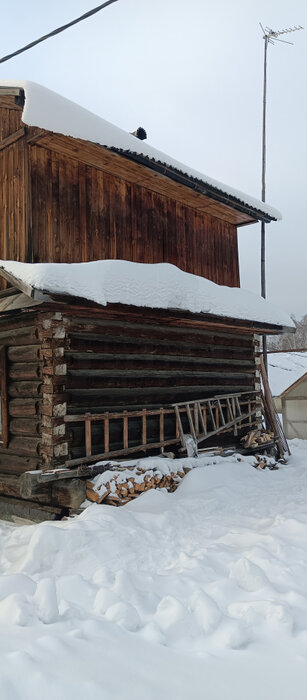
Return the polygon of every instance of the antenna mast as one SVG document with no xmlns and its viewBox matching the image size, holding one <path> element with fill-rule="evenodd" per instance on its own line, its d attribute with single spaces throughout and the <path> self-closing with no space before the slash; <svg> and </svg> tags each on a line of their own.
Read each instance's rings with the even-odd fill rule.
<svg viewBox="0 0 307 700">
<path fill-rule="evenodd" d="M 268 27 L 264 28 L 260 22 L 260 26 L 263 32 L 264 46 L 263 102 L 262 137 L 262 179 L 261 198 L 264 203 L 266 200 L 266 114 L 267 92 L 267 53 L 268 43 L 273 44 L 277 41 L 293 45 L 293 43 L 279 38 L 282 35 L 291 33 L 304 28 L 300 25 L 276 31 Z M 265 258 L 265 224 L 262 220 L 261 225 L 261 294 L 264 299 L 266 296 L 266 281 Z M 265 366 L 267 372 L 267 361 L 266 338 L 267 337 L 263 336 L 263 357 Z"/>
</svg>

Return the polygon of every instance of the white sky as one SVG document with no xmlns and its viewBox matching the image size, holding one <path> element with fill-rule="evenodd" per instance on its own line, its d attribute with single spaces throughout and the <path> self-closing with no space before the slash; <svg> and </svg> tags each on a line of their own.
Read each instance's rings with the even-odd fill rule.
<svg viewBox="0 0 307 700">
<path fill-rule="evenodd" d="M 141 124 L 148 132 L 148 143 L 206 174 L 257 197 L 261 197 L 261 129 L 262 111 L 263 43 L 259 22 L 276 30 L 299 24 L 306 29 L 284 38 L 294 41 L 294 47 L 278 43 L 269 47 L 268 80 L 267 201 L 282 211 L 284 221 L 267 226 L 267 274 L 268 300 L 299 316 L 307 312 L 307 297 L 305 219 L 307 145 L 306 140 L 307 107 L 306 92 L 307 42 L 307 3 L 301 0 L 214 0 L 118 0 L 118 2 L 89 19 L 0 66 L 0 78 L 29 79 L 55 90 L 130 132 Z M 10 0 L 1 10 L 0 55 L 7 54 L 99 4 L 97 0 L 29 0 L 25 4 L 18 0 Z M 241 286 L 260 292 L 260 225 L 241 228 L 240 237 Z"/>
</svg>

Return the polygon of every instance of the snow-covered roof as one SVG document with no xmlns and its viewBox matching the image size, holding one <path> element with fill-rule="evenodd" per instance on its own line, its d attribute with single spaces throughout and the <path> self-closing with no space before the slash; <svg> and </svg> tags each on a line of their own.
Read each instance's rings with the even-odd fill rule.
<svg viewBox="0 0 307 700">
<path fill-rule="evenodd" d="M 278 220 L 282 218 L 278 210 L 257 199 L 207 176 L 189 167 L 151 146 L 147 142 L 143 141 L 60 95 L 38 84 L 27 81 L 1 80 L 0 87 L 10 87 L 24 90 L 25 100 L 22 117 L 23 122 L 28 126 L 37 127 L 53 132 L 85 140 L 132 155 L 142 156 L 152 162 L 159 163 L 174 171 L 178 172 L 205 187 L 212 188 L 244 205 L 253 209 L 259 214 L 263 214 L 272 219 Z"/>
<path fill-rule="evenodd" d="M 268 372 L 271 391 L 274 396 L 279 396 L 294 383 L 302 377 L 307 371 L 307 352 L 294 352 L 268 353 Z"/>
<path fill-rule="evenodd" d="M 233 288 L 219 285 L 202 277 L 188 273 L 169 263 L 144 264 L 121 260 L 103 260 L 84 263 L 38 263 L 34 264 L 0 260 L 0 268 L 31 289 L 51 293 L 69 295 L 90 300 L 104 306 L 109 303 L 117 303 L 150 308 L 183 310 L 193 313 L 203 313 L 217 316 L 273 325 L 290 328 L 294 327 L 293 321 L 287 314 L 270 304 L 261 297 L 240 288 Z"/>
</svg>

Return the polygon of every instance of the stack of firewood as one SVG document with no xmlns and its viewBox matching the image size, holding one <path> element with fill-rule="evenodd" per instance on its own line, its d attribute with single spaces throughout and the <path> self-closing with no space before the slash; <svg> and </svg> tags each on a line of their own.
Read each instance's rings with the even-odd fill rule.
<svg viewBox="0 0 307 700">
<path fill-rule="evenodd" d="M 256 448 L 266 443 L 272 442 L 274 439 L 274 434 L 273 432 L 257 429 L 251 431 L 241 439 L 241 443 L 242 443 L 245 449 L 252 448 Z"/>
<path fill-rule="evenodd" d="M 179 470 L 171 471 L 167 474 L 163 473 L 157 468 L 147 470 L 137 465 L 134 467 L 121 470 L 116 467 L 108 471 L 107 476 L 103 482 L 86 481 L 86 495 L 87 499 L 98 504 L 102 503 L 115 506 L 123 505 L 135 498 L 145 491 L 158 488 L 166 488 L 170 493 L 176 490 L 181 480 L 190 469 L 182 466 Z"/>
<path fill-rule="evenodd" d="M 253 466 L 257 469 L 263 469 L 267 468 L 271 470 L 277 470 L 280 468 L 279 467 L 274 460 L 263 455 L 255 455 L 255 460 L 256 460 Z"/>
</svg>

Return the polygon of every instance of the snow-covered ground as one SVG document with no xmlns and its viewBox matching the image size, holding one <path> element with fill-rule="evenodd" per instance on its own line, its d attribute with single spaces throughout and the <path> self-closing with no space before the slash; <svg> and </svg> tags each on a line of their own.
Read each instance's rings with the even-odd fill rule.
<svg viewBox="0 0 307 700">
<path fill-rule="evenodd" d="M 0 698 L 8 700 L 196 700 L 306 700 L 307 689 L 307 442 L 296 440 L 291 443 L 293 454 L 289 463 L 277 471 L 255 470 L 246 459 L 238 463 L 235 458 L 218 459 L 216 464 L 197 467 L 188 473 L 175 493 L 150 491 L 122 508 L 92 505 L 74 520 L 21 527 L 0 523 Z"/>
</svg>

